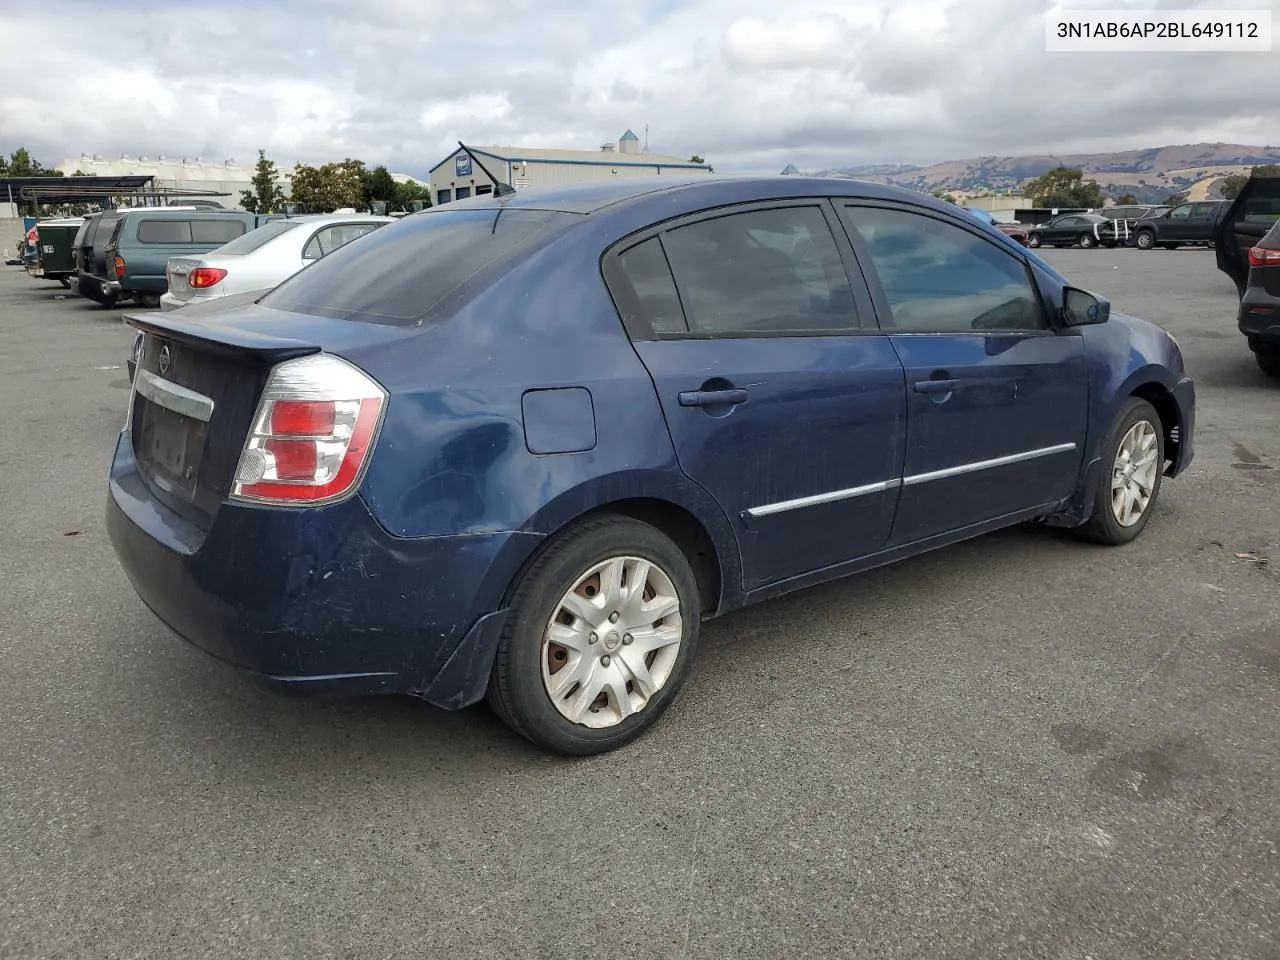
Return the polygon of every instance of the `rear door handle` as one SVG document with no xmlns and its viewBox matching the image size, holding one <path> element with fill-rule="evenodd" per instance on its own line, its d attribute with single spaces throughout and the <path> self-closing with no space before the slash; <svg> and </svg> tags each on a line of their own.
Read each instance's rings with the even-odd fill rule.
<svg viewBox="0 0 1280 960">
<path fill-rule="evenodd" d="M 678 396 L 678 401 L 681 406 L 690 407 L 721 406 L 741 404 L 747 402 L 748 394 L 744 388 L 731 389 L 700 391 L 681 391 Z"/>
<path fill-rule="evenodd" d="M 917 393 L 928 394 L 940 394 L 953 392 L 959 381 L 956 379 L 933 379 L 914 382 L 914 388 Z"/>
</svg>

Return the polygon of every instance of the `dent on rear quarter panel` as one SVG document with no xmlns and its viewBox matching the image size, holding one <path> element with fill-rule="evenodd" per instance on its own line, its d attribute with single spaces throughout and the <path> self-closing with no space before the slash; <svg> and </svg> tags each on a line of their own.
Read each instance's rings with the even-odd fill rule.
<svg viewBox="0 0 1280 960">
<path fill-rule="evenodd" d="M 404 341 L 346 353 L 374 376 L 391 392 L 385 423 L 360 493 L 379 522 L 396 537 L 421 537 L 517 531 L 551 534 L 580 515 L 616 500 L 645 497 L 667 500 L 695 515 L 713 537 L 727 585 L 739 583 L 736 544 L 718 505 L 680 472 L 651 378 L 629 342 L 598 271 L 599 241 L 589 235 L 576 243 L 554 242 L 534 254 L 445 320 Z"/>
</svg>

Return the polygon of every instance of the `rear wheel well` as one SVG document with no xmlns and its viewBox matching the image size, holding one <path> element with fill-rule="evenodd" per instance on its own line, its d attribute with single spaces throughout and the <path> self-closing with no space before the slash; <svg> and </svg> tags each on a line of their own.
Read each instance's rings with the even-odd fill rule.
<svg viewBox="0 0 1280 960">
<path fill-rule="evenodd" d="M 1161 426 L 1164 439 L 1166 460 L 1175 460 L 1180 440 L 1180 425 L 1178 408 L 1170 392 L 1160 384 L 1152 382 L 1140 385 L 1131 394 L 1145 400 L 1154 407 L 1161 421 Z"/>
<path fill-rule="evenodd" d="M 712 538 L 700 521 L 689 511 L 669 501 L 647 498 L 634 498 L 607 503 L 574 518 L 548 535 L 544 543 L 526 561 L 508 589 L 508 597 L 515 590 L 527 571 L 549 545 L 557 540 L 561 534 L 587 520 L 607 514 L 625 516 L 653 526 L 672 540 L 687 558 L 694 572 L 703 604 L 703 615 L 710 615 L 718 609 L 721 590 L 721 568 Z"/>
<path fill-rule="evenodd" d="M 668 501 L 646 498 L 637 498 L 610 503 L 599 508 L 592 513 L 613 513 L 627 516 L 655 527 L 672 539 L 685 555 L 694 571 L 703 603 L 703 615 L 713 613 L 719 604 L 721 588 L 721 572 L 718 557 L 711 536 L 699 520 L 687 510 Z"/>
</svg>

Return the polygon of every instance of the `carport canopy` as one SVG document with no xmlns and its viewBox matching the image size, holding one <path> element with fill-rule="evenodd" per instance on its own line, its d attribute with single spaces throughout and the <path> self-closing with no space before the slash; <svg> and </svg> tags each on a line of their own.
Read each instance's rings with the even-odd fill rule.
<svg viewBox="0 0 1280 960">
<path fill-rule="evenodd" d="M 0 202 L 32 202 L 56 205 L 109 199 L 116 196 L 150 192 L 147 188 L 155 177 L 148 175 L 119 176 L 29 177 L 0 178 Z"/>
</svg>

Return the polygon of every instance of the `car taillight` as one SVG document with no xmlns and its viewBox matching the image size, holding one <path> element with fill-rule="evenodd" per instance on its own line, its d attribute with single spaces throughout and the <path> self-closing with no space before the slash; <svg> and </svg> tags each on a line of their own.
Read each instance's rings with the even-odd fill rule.
<svg viewBox="0 0 1280 960">
<path fill-rule="evenodd" d="M 1259 247 L 1251 247 L 1248 252 L 1248 261 L 1251 266 L 1276 266 L 1280 265 L 1280 249 L 1271 249 Z"/>
<path fill-rule="evenodd" d="M 262 503 L 309 505 L 338 501 L 354 492 L 366 467 L 387 403 L 387 392 L 357 367 L 332 355 L 317 354 L 281 363 L 272 370 L 241 454 L 231 494 L 233 499 Z"/>
<path fill-rule="evenodd" d="M 199 267 L 191 270 L 188 275 L 187 280 L 189 287 L 196 289 L 204 289 L 214 286 L 219 283 L 226 277 L 228 272 L 223 268 Z"/>
<path fill-rule="evenodd" d="M 117 255 L 113 259 L 114 271 L 117 279 L 123 279 L 126 272 L 126 261 L 121 257 Z"/>
</svg>

